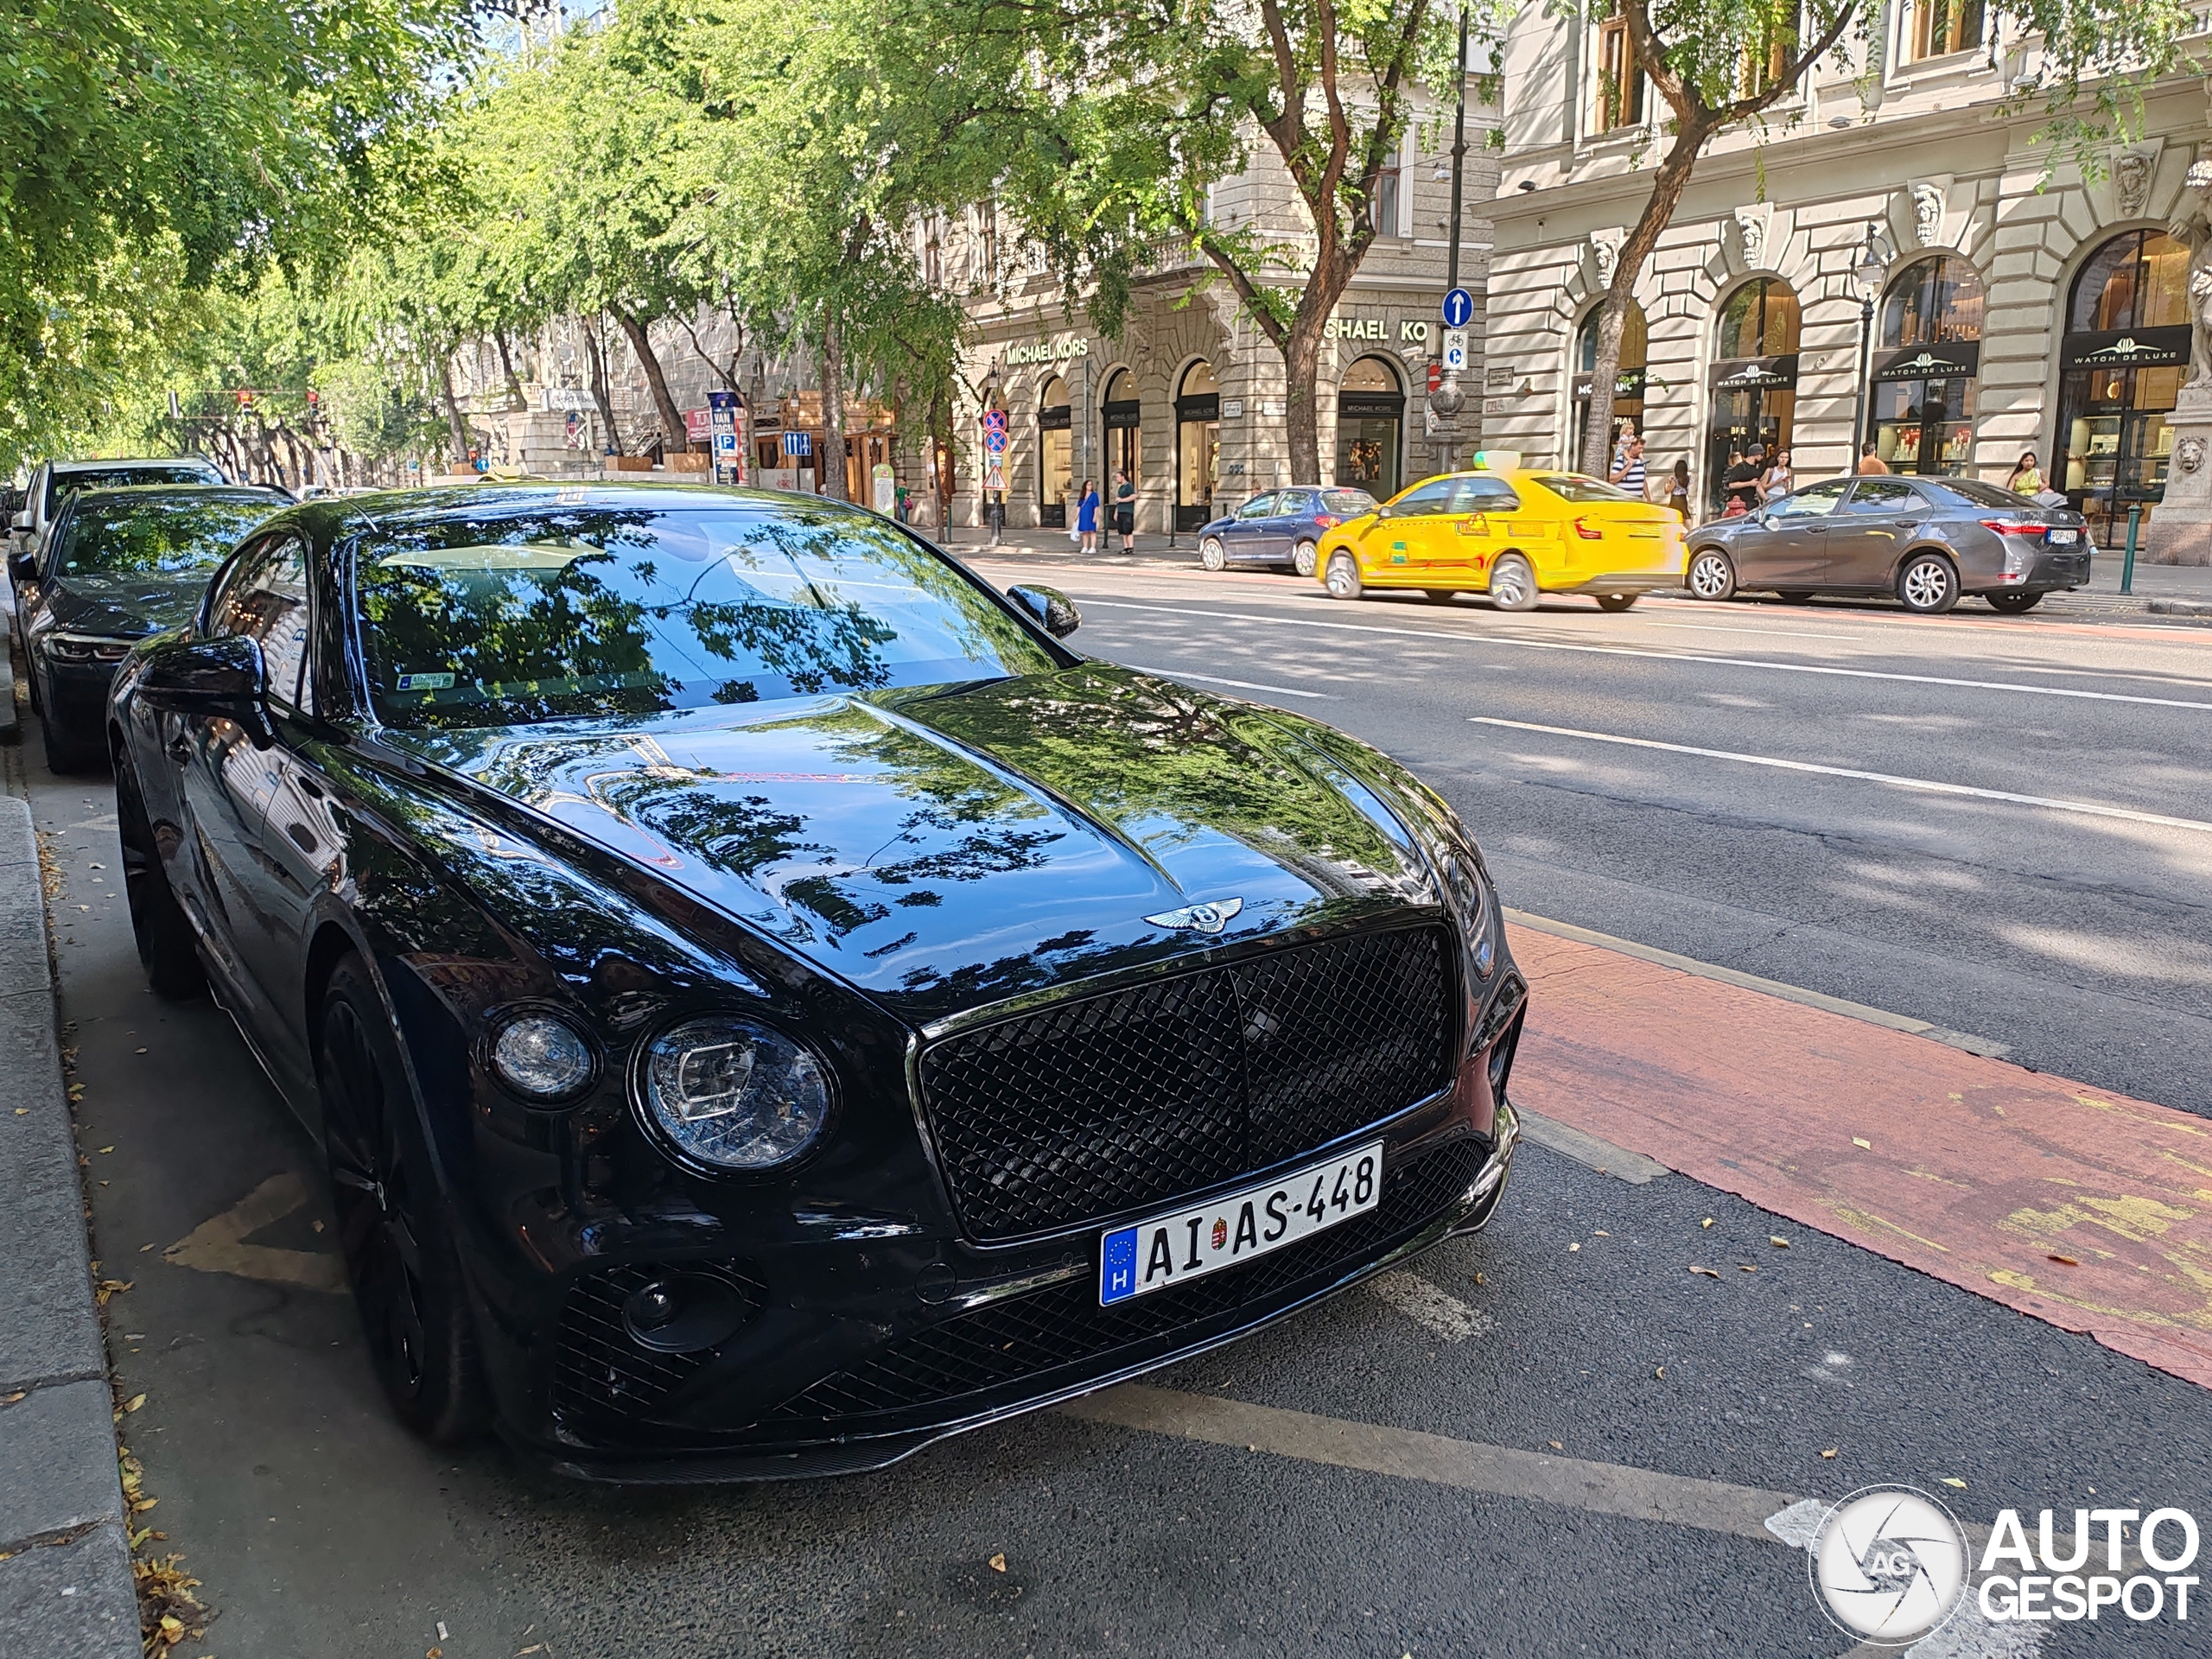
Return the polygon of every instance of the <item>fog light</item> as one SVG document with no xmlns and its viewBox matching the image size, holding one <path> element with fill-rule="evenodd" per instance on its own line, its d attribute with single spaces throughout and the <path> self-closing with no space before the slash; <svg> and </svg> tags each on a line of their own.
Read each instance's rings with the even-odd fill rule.
<svg viewBox="0 0 2212 1659">
<path fill-rule="evenodd" d="M 490 1068 L 501 1083 L 512 1091 L 532 1103 L 550 1103 L 573 1097 L 589 1084 L 596 1066 L 590 1043 L 569 1022 L 547 1014 L 527 1014 L 511 1020 L 500 1028 L 489 1050 Z"/>
</svg>

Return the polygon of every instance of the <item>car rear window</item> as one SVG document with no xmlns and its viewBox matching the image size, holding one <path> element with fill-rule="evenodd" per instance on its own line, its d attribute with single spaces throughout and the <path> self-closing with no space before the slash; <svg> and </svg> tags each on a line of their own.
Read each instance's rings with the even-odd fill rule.
<svg viewBox="0 0 2212 1659">
<path fill-rule="evenodd" d="M 173 575 L 215 567 L 254 527 L 288 504 L 272 493 L 166 493 L 82 501 L 70 512 L 55 553 L 54 571 L 62 575 L 97 574 Z"/>
<path fill-rule="evenodd" d="M 1638 497 L 1608 482 L 1580 474 L 1549 474 L 1538 476 L 1535 481 L 1569 503 L 1637 501 Z"/>
<path fill-rule="evenodd" d="M 1373 511 L 1376 505 L 1376 499 L 1364 491 L 1341 488 L 1324 491 L 1323 499 L 1326 511 L 1344 517 L 1353 517 Z"/>
<path fill-rule="evenodd" d="M 138 463 L 104 467 L 57 469 L 49 474 L 45 507 L 48 517 L 67 495 L 89 490 L 165 485 L 219 484 L 225 482 L 219 472 L 205 463 L 183 461 L 170 463 Z"/>
<path fill-rule="evenodd" d="M 2014 493 L 1979 480 L 1966 479 L 1945 479 L 1923 482 L 1923 487 L 1929 489 L 1941 504 L 2033 512 L 2036 504 Z"/>
<path fill-rule="evenodd" d="M 945 562 L 892 526 L 841 505 L 772 505 L 730 499 L 707 505 L 516 504 L 493 512 L 458 512 L 356 542 L 353 581 L 372 702 L 387 726 L 461 729 L 594 716 L 637 716 L 668 710 L 912 685 L 957 683 L 1052 671 L 1058 662 L 1023 626 Z"/>
</svg>

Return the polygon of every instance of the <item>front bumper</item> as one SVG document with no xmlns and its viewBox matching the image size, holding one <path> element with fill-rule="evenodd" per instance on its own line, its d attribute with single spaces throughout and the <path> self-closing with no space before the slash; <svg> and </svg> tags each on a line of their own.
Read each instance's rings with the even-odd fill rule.
<svg viewBox="0 0 2212 1659">
<path fill-rule="evenodd" d="M 1521 1131 L 1503 1096 L 1496 1097 L 1488 1135 L 1474 1132 L 1457 1089 L 1386 1125 L 1382 1203 L 1374 1211 L 1240 1267 L 1107 1309 L 1097 1303 L 1097 1236 L 1086 1249 L 994 1283 L 906 1283 L 900 1306 L 842 1304 L 833 1322 L 849 1352 L 787 1399 L 761 1394 L 753 1355 L 783 1332 L 827 1351 L 822 1308 L 760 1306 L 753 1330 L 672 1381 L 653 1375 L 663 1357 L 625 1354 L 619 1306 L 572 1296 L 549 1375 L 548 1408 L 533 1433 L 503 1412 L 503 1433 L 521 1454 L 568 1477 L 625 1484 L 686 1484 L 808 1478 L 882 1468 L 937 1440 L 1062 1402 L 1223 1345 L 1327 1298 L 1452 1236 L 1485 1225 L 1503 1196 Z M 582 1390 L 635 1379 L 667 1390 L 660 1402 L 628 1415 L 594 1409 Z M 593 1351 L 581 1363 L 573 1350 L 581 1343 Z"/>
</svg>

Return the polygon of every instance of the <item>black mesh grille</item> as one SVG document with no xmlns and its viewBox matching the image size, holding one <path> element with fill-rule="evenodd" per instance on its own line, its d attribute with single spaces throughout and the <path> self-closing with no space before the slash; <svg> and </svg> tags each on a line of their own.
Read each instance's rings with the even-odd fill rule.
<svg viewBox="0 0 2212 1659">
<path fill-rule="evenodd" d="M 971 1236 L 994 1240 L 1062 1228 L 1217 1184 L 1281 1161 L 1391 1116 L 1449 1082 L 1452 1000 L 1446 932 L 1427 927 L 1345 937 L 1278 950 L 1239 964 L 1064 1004 L 937 1044 L 922 1057 L 923 1096 L 957 1208 Z"/>
<path fill-rule="evenodd" d="M 835 1419 L 901 1410 L 978 1393 L 1078 1362 L 1105 1360 L 1115 1351 L 1246 1306 L 1256 1307 L 1304 1280 L 1348 1269 L 1451 1211 L 1480 1171 L 1487 1149 L 1483 1143 L 1465 1140 L 1389 1173 L 1377 1210 L 1241 1267 L 1106 1308 L 1099 1306 L 1096 1269 L 1083 1278 L 955 1316 L 890 1344 L 867 1364 L 817 1382 L 775 1413 L 771 1420 Z"/>
<path fill-rule="evenodd" d="M 711 1348 L 680 1354 L 660 1353 L 642 1347 L 629 1337 L 622 1314 L 626 1300 L 639 1287 L 669 1273 L 706 1274 L 728 1284 L 741 1295 L 751 1317 L 765 1306 L 766 1287 L 749 1272 L 728 1263 L 619 1264 L 588 1270 L 571 1287 L 560 1324 L 552 1385 L 555 1407 L 566 1411 L 628 1416 L 651 1412 L 682 1386 L 715 1352 Z"/>
</svg>

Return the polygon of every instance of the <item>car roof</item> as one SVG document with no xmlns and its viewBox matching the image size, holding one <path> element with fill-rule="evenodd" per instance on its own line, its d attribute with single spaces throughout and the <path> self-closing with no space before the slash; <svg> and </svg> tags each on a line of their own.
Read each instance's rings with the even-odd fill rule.
<svg viewBox="0 0 2212 1659">
<path fill-rule="evenodd" d="M 559 507 L 599 508 L 646 507 L 665 511 L 690 501 L 704 509 L 716 505 L 763 510 L 809 508 L 852 513 L 865 518 L 880 517 L 864 506 L 804 493 L 759 487 L 654 481 L 618 485 L 535 480 L 393 489 L 359 496 L 316 498 L 291 508 L 291 514 L 343 531 L 362 526 L 391 529 L 484 511 Z"/>
<path fill-rule="evenodd" d="M 155 456 L 151 457 L 120 457 L 93 460 L 90 459 L 56 460 L 49 463 L 54 473 L 89 470 L 100 470 L 122 467 L 171 465 L 200 467 L 220 475 L 213 462 L 200 456 Z"/>
<path fill-rule="evenodd" d="M 259 485 L 169 483 L 166 484 L 105 487 L 73 493 L 70 499 L 77 505 L 164 497 L 176 497 L 192 499 L 264 499 L 290 505 L 290 498 L 282 491 Z"/>
</svg>

